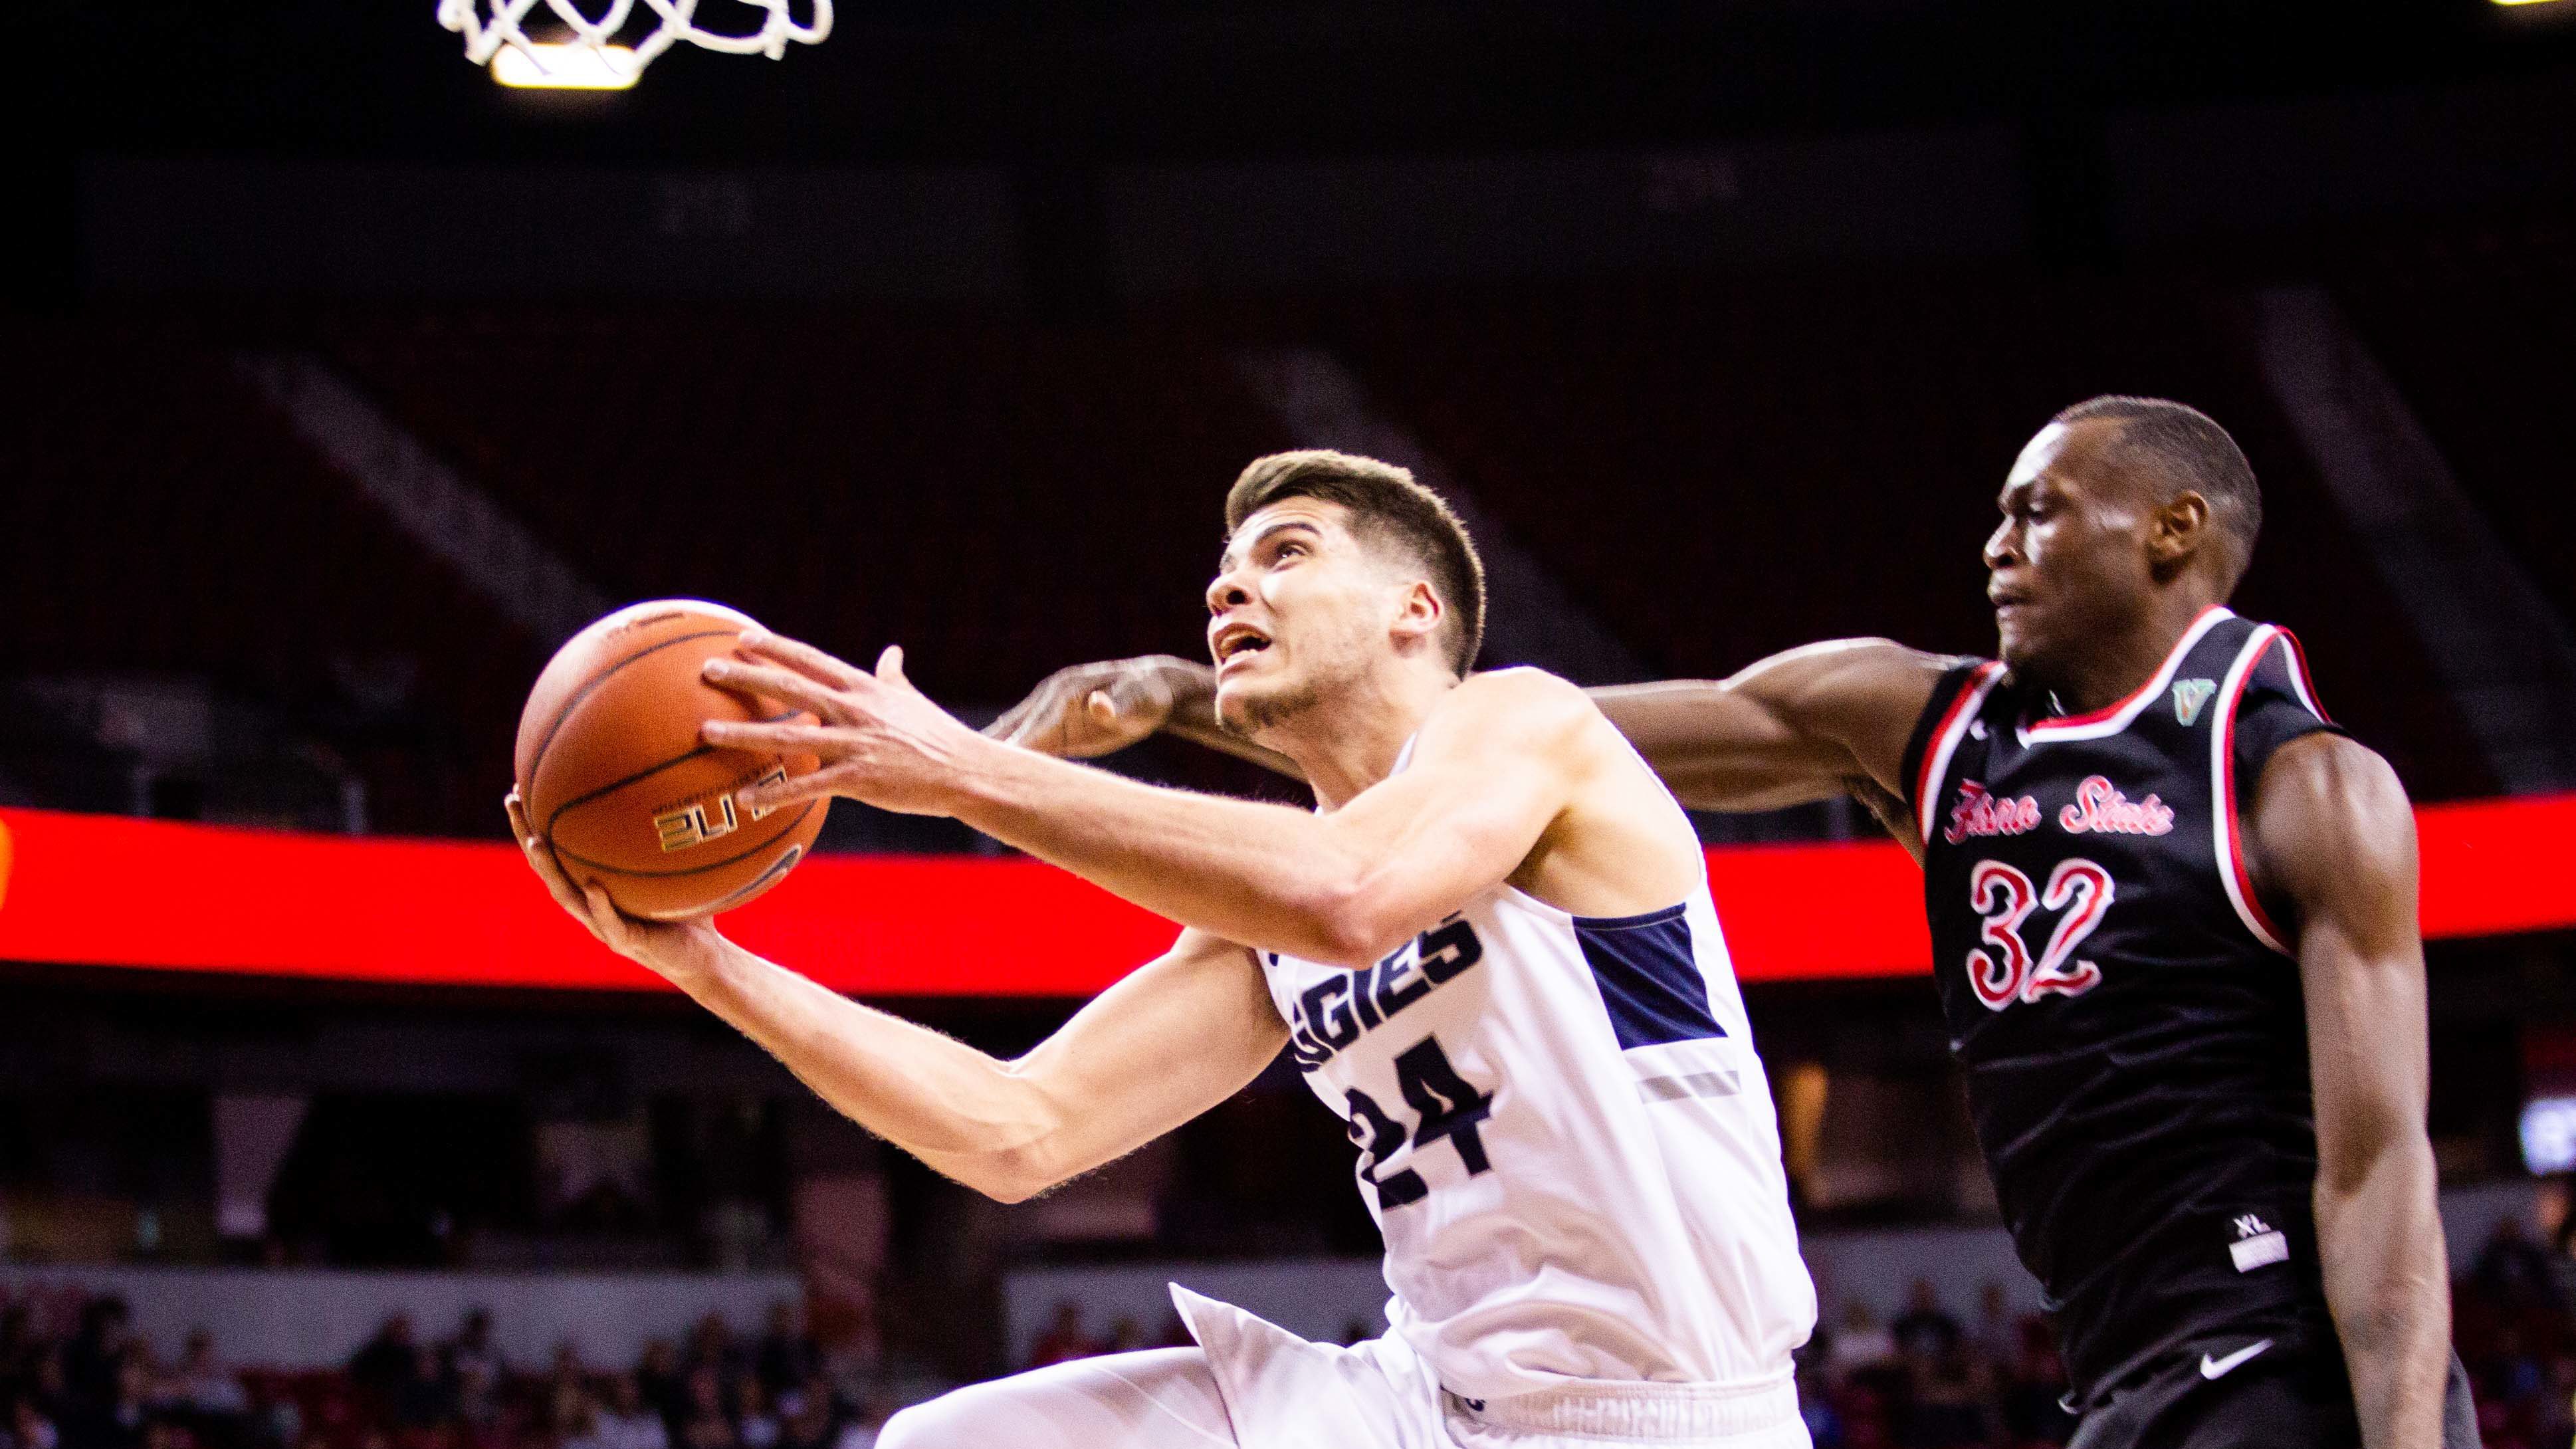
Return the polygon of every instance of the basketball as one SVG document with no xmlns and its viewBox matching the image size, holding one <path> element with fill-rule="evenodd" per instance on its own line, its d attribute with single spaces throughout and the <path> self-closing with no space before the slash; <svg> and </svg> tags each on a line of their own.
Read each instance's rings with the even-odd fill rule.
<svg viewBox="0 0 2576 1449">
<path fill-rule="evenodd" d="M 812 721 L 809 714 L 709 685 L 700 678 L 705 661 L 732 651 L 738 635 L 756 622 L 730 608 L 690 599 L 636 604 L 603 617 L 565 643 L 537 678 L 522 713 L 515 748 L 515 779 L 527 820 L 576 882 L 598 882 L 621 912 L 646 920 L 675 921 L 739 907 L 774 886 L 810 849 L 826 817 L 828 800 L 818 798 L 756 815 L 733 799 L 739 788 L 813 771 L 814 757 L 716 748 L 700 743 L 700 727 L 708 721 Z"/>
</svg>

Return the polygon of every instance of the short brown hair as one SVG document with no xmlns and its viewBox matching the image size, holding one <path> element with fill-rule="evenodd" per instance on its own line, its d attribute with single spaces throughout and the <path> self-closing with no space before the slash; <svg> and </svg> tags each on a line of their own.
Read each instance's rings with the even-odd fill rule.
<svg viewBox="0 0 2576 1449">
<path fill-rule="evenodd" d="M 1450 668 L 1462 679 L 1470 670 L 1481 646 L 1485 592 L 1483 564 L 1461 519 L 1437 493 L 1417 482 L 1408 469 L 1370 458 L 1315 448 L 1259 457 L 1244 469 L 1226 496 L 1225 517 L 1229 537 L 1254 512 L 1284 499 L 1300 496 L 1337 504 L 1351 512 L 1351 532 L 1368 542 L 1393 547 L 1422 566 L 1448 617 Z"/>
</svg>

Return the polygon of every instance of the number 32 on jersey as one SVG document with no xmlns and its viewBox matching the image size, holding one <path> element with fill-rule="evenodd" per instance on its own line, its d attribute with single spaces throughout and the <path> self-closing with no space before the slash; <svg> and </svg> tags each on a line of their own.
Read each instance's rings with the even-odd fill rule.
<svg viewBox="0 0 2576 1449">
<path fill-rule="evenodd" d="M 1971 907 L 1984 918 L 1980 934 L 1985 946 L 1969 951 L 1965 965 L 1971 987 L 1985 1007 L 1998 1012 L 2015 1003 L 2028 1003 L 2050 994 L 2077 996 L 2101 983 L 2101 972 L 2093 962 L 2071 958 L 2099 925 L 2115 896 L 2114 880 L 2104 868 L 2089 859 L 2069 858 L 2056 865 L 2044 887 L 2034 887 L 2030 877 L 2010 864 L 1990 859 L 1980 861 L 1970 874 Z M 2029 916 L 2038 909 L 2062 911 L 2043 951 L 2034 959 L 2021 932 Z"/>
</svg>

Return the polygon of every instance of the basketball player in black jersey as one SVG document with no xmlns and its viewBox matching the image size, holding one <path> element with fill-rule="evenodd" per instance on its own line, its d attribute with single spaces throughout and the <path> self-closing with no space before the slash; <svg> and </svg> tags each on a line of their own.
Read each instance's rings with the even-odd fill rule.
<svg viewBox="0 0 2576 1449">
<path fill-rule="evenodd" d="M 2466 1382 L 2448 1348 L 2447 1272 L 2426 1129 L 2426 1010 L 2411 806 L 2390 766 L 2326 719 L 2291 636 L 2226 611 L 2260 529 L 2261 497 L 2246 459 L 2216 422 L 2172 401 L 2107 396 L 2067 409 L 2030 441 L 2009 473 L 1985 556 L 2001 646 L 1996 662 L 1931 656 L 1880 639 L 1827 642 L 1772 657 L 1723 682 L 1678 681 L 1593 692 L 1687 806 L 1721 811 L 1777 808 L 1850 791 L 1871 804 L 1923 863 L 1937 987 L 1981 1142 L 2017 1251 L 2047 1292 L 2082 1415 L 2078 1449 L 2476 1445 Z M 1161 728 L 1249 754 L 1214 727 L 1204 666 L 1147 658 L 1063 670 L 994 730 L 1058 754 L 1101 754 Z"/>
</svg>

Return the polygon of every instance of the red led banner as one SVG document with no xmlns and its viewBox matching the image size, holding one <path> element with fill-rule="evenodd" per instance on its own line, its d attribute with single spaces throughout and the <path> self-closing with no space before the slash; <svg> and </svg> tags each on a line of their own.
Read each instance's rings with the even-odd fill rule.
<svg viewBox="0 0 2576 1449">
<path fill-rule="evenodd" d="M 509 845 L 317 836 L 34 811 L 0 810 L 0 961 L 143 967 L 416 984 L 627 989 L 657 985 L 648 973 L 612 956 L 559 912 Z M 865 995 L 1090 995 L 1169 944 L 1173 926 L 1052 867 L 1024 859 L 891 855 L 814 857 L 771 894 L 725 920 L 728 935 L 837 989 Z M 1893 843 L 1712 848 L 1710 877 L 1741 977 L 1753 981 L 1903 976 L 1929 969 L 1918 871 Z M 2432 807 L 2421 811 L 2424 929 L 2437 939 L 2576 927 L 2576 795 Z"/>
</svg>

